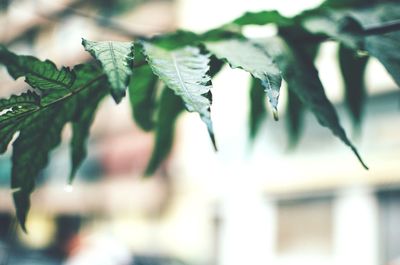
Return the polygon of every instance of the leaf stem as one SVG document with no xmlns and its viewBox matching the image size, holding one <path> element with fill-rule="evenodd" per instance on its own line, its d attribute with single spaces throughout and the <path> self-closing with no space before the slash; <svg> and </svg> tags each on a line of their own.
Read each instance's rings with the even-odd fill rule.
<svg viewBox="0 0 400 265">
<path fill-rule="evenodd" d="M 391 21 L 387 22 L 374 26 L 364 29 L 363 35 L 367 36 L 372 35 L 378 35 L 392 32 L 396 31 L 400 31 L 400 20 L 393 20 L 395 21 Z"/>
</svg>

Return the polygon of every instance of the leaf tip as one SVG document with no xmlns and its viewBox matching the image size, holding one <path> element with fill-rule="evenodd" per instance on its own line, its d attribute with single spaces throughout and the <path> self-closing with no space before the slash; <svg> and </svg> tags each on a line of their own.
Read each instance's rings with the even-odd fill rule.
<svg viewBox="0 0 400 265">
<path fill-rule="evenodd" d="M 365 170 L 369 170 L 369 168 L 363 160 L 357 150 L 354 146 L 351 146 L 351 148 L 353 152 L 356 156 L 359 161 Z"/>
<path fill-rule="evenodd" d="M 279 120 L 278 110 L 274 107 L 272 111 L 274 120 L 276 121 L 280 121 Z"/>
</svg>

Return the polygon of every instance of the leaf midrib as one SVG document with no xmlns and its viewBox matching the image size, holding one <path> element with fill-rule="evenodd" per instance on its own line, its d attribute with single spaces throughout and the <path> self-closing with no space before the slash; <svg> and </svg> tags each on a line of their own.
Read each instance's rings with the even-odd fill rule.
<svg viewBox="0 0 400 265">
<path fill-rule="evenodd" d="M 116 56 L 114 52 L 113 42 L 108 42 L 109 50 L 110 50 L 110 54 L 112 61 L 113 64 L 116 70 L 114 71 L 115 77 L 119 85 L 121 82 L 121 81 L 119 73 L 120 69 L 118 64 L 117 63 Z"/>
<path fill-rule="evenodd" d="M 171 55 L 173 61 L 174 67 L 177 73 L 178 79 L 181 84 L 182 88 L 183 87 L 186 94 L 190 101 L 191 106 L 194 106 L 197 111 L 198 109 L 193 98 L 191 94 L 187 88 L 183 79 L 180 73 L 180 71 L 176 56 L 174 52 L 172 52 Z"/>
</svg>

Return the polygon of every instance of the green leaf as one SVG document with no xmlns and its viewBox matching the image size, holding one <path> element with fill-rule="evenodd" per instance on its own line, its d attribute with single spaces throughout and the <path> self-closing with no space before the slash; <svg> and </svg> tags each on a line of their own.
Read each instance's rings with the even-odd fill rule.
<svg viewBox="0 0 400 265">
<path fill-rule="evenodd" d="M 361 121 L 362 115 L 363 105 L 365 104 L 366 92 L 366 88 L 364 82 L 364 75 L 366 67 L 368 61 L 368 57 L 362 57 L 358 56 L 356 52 L 341 45 L 339 49 L 339 59 L 340 67 L 345 87 L 345 98 L 346 106 L 356 127 L 359 127 Z"/>
<path fill-rule="evenodd" d="M 261 11 L 259 12 L 247 12 L 240 17 L 231 22 L 231 24 L 235 24 L 240 26 L 251 25 L 264 25 L 268 24 L 273 23 L 280 26 L 287 26 L 291 25 L 292 21 L 289 19 L 281 15 L 279 12 L 275 11 Z"/>
<path fill-rule="evenodd" d="M 40 99 L 38 95 L 30 91 L 29 91 L 20 95 L 14 95 L 7 99 L 0 99 L 0 123 L 1 127 L 0 132 L 0 154 L 5 152 L 13 136 L 19 127 L 19 120 L 13 118 L 30 111 L 33 111 L 40 108 Z"/>
<path fill-rule="evenodd" d="M 136 77 L 132 79 L 129 85 L 129 97 L 131 105 L 133 117 L 137 125 L 146 131 L 151 131 L 154 127 L 154 113 L 156 106 L 156 95 L 157 77 L 153 73 L 151 67 L 147 64 L 137 67 L 133 69 L 133 75 Z M 139 61 L 145 61 L 144 57 L 142 53 L 142 47 L 139 45 L 137 45 L 135 51 L 135 58 Z"/>
<path fill-rule="evenodd" d="M 250 135 L 250 139 L 253 140 L 256 138 L 257 134 L 262 123 L 265 119 L 267 115 L 267 111 L 265 106 L 264 93 L 265 95 L 264 88 L 260 80 L 253 78 L 251 79 L 250 96 L 250 106 L 249 125 L 250 129 L 249 133 Z"/>
<path fill-rule="evenodd" d="M 130 82 L 129 89 L 129 94 L 130 102 L 132 107 L 134 120 L 143 130 L 148 131 L 152 130 L 154 126 L 154 118 L 153 120 L 155 105 L 156 93 L 157 77 L 154 76 L 150 66 L 146 65 L 139 68 L 134 69 L 134 73 L 135 79 Z"/>
<path fill-rule="evenodd" d="M 111 93 L 115 101 L 119 103 L 125 95 L 125 91 L 129 83 L 129 79 L 132 73 L 132 68 L 134 47 L 133 42 L 102 41 L 99 42 L 82 39 L 82 44 L 89 53 L 95 58 L 100 61 L 112 88 Z"/>
<path fill-rule="evenodd" d="M 72 183 L 78 169 L 87 155 L 86 144 L 89 133 L 90 127 L 93 121 L 97 109 L 100 102 L 107 94 L 107 85 L 101 85 L 99 83 L 98 91 L 93 91 L 89 89 L 81 91 L 80 93 L 75 96 L 76 104 L 75 113 L 72 117 L 72 128 L 71 151 L 71 169 L 69 177 L 69 183 Z M 74 68 L 77 73 L 77 80 L 74 85 L 74 88 L 78 89 L 88 84 L 89 81 L 95 79 L 99 73 L 90 67 L 82 65 Z M 92 86 L 96 89 L 95 84 L 89 86 Z"/>
<path fill-rule="evenodd" d="M 400 32 L 396 31 L 388 33 L 375 35 L 368 35 L 368 29 L 381 25 L 387 22 L 399 21 L 400 17 L 400 5 L 393 2 L 385 2 L 363 8 L 351 9 L 329 10 L 321 14 L 306 16 L 302 24 L 310 31 L 314 33 L 322 33 L 335 39 L 341 42 L 348 47 L 362 53 L 366 53 L 378 59 L 393 78 L 396 83 L 400 86 L 400 52 Z"/>
<path fill-rule="evenodd" d="M 288 91 L 287 114 L 288 116 L 286 124 L 289 137 L 289 149 L 294 148 L 299 142 L 303 127 L 304 111 L 304 107 L 303 103 L 299 100 L 298 96 L 290 89 Z"/>
<path fill-rule="evenodd" d="M 367 167 L 361 158 L 353 144 L 351 143 L 339 122 L 339 119 L 333 106 L 326 96 L 324 90 L 323 86 L 318 76 L 318 72 L 313 64 L 312 57 L 304 48 L 301 44 L 292 42 L 278 38 L 275 38 L 268 41 L 265 46 L 269 53 L 276 58 L 276 62 L 282 70 L 283 76 L 292 92 L 296 94 L 302 103 L 312 111 L 321 125 L 327 127 L 353 151 L 363 166 L 367 169 Z"/>
<path fill-rule="evenodd" d="M 325 11 L 311 15 L 303 15 L 302 25 L 305 29 L 314 34 L 323 34 L 334 39 L 342 43 L 348 47 L 356 50 L 361 49 L 364 45 L 363 29 L 359 22 L 353 18 L 349 16 L 341 16 L 339 17 L 337 12 L 331 12 Z"/>
<path fill-rule="evenodd" d="M 206 125 L 211 139 L 215 149 L 216 147 L 210 112 L 211 102 L 206 95 L 211 93 L 211 78 L 207 74 L 209 67 L 209 56 L 201 54 L 199 48 L 190 46 L 171 51 L 158 47 L 147 42 L 143 42 L 144 52 L 153 71 L 167 86 L 174 91 L 176 95 L 180 96 L 184 102 L 187 110 L 190 112 L 197 112 Z"/>
<path fill-rule="evenodd" d="M 62 70 L 59 75 L 55 74 L 56 69 L 47 66 L 55 64 L 48 61 L 41 61 L 29 56 L 18 56 L 3 48 L 1 54 L 14 59 L 5 65 L 11 73 L 24 73 L 12 75 L 17 78 L 23 74 L 28 81 L 28 76 L 39 77 L 37 69 L 42 69 L 40 73 L 40 83 L 47 89 L 37 88 L 41 91 L 45 91 L 47 95 L 40 97 L 32 92 L 27 92 L 19 96 L 13 95 L 8 100 L 1 99 L 2 112 L 0 116 L 0 150 L 4 152 L 15 133 L 19 130 L 19 135 L 13 144 L 11 185 L 13 193 L 17 217 L 22 228 L 26 231 L 25 222 L 30 206 L 30 195 L 34 189 L 36 178 L 48 163 L 49 153 L 60 143 L 62 130 L 67 122 L 72 122 L 74 130 L 72 156 L 74 172 L 84 156 L 83 148 L 95 107 L 98 103 L 107 93 L 109 89 L 105 76 L 94 67 L 87 65 L 77 65 L 70 74 L 74 77 L 74 82 L 67 87 L 58 87 L 50 89 L 55 80 L 60 80 L 57 76 L 62 76 Z M 25 64 L 17 64 L 23 60 Z M 50 102 L 48 98 L 55 99 Z"/>
<path fill-rule="evenodd" d="M 400 85 L 400 32 L 398 31 L 376 35 L 366 36 L 364 42 L 364 49 L 372 56 L 378 59 L 393 78 L 399 87 Z M 400 19 L 400 5 L 396 2 L 389 2 L 376 5 L 372 7 L 363 9 L 351 10 L 350 15 L 360 22 L 364 28 L 368 28 L 376 26 L 386 22 L 399 21 Z"/>
<path fill-rule="evenodd" d="M 171 89 L 165 88 L 164 87 L 161 97 L 159 105 L 157 122 L 156 127 L 155 146 L 154 146 L 152 155 L 146 170 L 146 176 L 152 175 L 161 163 L 170 152 L 172 147 L 173 142 L 174 134 L 175 123 L 178 116 L 184 109 L 184 105 L 180 97 L 176 96 Z"/>
<path fill-rule="evenodd" d="M 24 111 L 28 109 L 35 108 L 39 105 L 40 97 L 35 93 L 31 91 L 28 91 L 20 95 L 13 95 L 8 99 L 0 99 L 0 114 L 2 111 L 1 118 L 5 113 L 9 112 L 13 112 L 18 111 L 22 109 Z"/>
<path fill-rule="evenodd" d="M 14 79 L 24 76 L 26 82 L 33 88 L 40 90 L 42 94 L 42 101 L 48 101 L 50 94 L 54 95 L 56 90 L 58 96 L 62 96 L 64 94 L 69 93 L 69 89 L 75 80 L 75 74 L 69 68 L 63 67 L 59 70 L 57 68 L 54 63 L 48 60 L 41 61 L 32 56 L 19 56 L 7 50 L 4 46 L 0 45 L 0 64 L 6 65 L 9 73 Z"/>
<path fill-rule="evenodd" d="M 231 39 L 233 40 L 228 40 L 216 42 L 206 42 L 205 45 L 207 49 L 220 59 L 224 59 L 229 63 L 232 68 L 239 68 L 248 72 L 261 81 L 273 110 L 275 119 L 277 119 L 277 108 L 280 88 L 282 79 L 281 74 L 279 69 L 270 56 L 265 51 L 249 41 L 239 40 Z"/>
</svg>

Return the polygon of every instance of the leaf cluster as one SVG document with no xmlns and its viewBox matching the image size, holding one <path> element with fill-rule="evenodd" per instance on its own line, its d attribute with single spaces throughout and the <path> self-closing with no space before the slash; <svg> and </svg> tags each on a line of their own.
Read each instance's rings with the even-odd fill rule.
<svg viewBox="0 0 400 265">
<path fill-rule="evenodd" d="M 310 110 L 321 125 L 326 127 L 354 152 L 363 167 L 367 167 L 341 126 L 336 111 L 326 95 L 313 60 L 322 41 L 331 40 L 340 43 L 338 57 L 346 89 L 346 103 L 356 127 L 361 122 L 363 104 L 366 94 L 363 76 L 369 56 L 377 58 L 383 65 L 399 86 L 400 84 L 400 32 L 392 30 L 381 34 L 377 27 L 400 19 L 400 3 L 387 1 L 344 1 L 328 1 L 316 9 L 307 11 L 294 17 L 284 17 L 276 11 L 265 11 L 246 14 L 225 25 L 201 34 L 184 31 L 180 31 L 148 39 L 139 39 L 129 42 L 83 40 L 82 45 L 98 62 L 76 65 L 72 69 L 65 67 L 59 68 L 51 61 L 43 61 L 31 56 L 17 55 L 0 45 L 0 62 L 14 79 L 23 78 L 30 87 L 26 92 L 0 100 L 0 153 L 4 153 L 12 140 L 12 169 L 11 184 L 18 219 L 23 229 L 30 206 L 29 198 L 34 189 L 36 178 L 47 165 L 50 152 L 60 144 L 62 130 L 68 122 L 72 125 L 70 182 L 86 155 L 86 142 L 97 107 L 103 98 L 110 94 L 118 104 L 128 91 L 134 120 L 145 131 L 155 131 L 155 146 L 146 173 L 151 176 L 170 151 L 173 143 L 175 122 L 182 111 L 197 112 L 208 131 L 213 147 L 217 149 L 211 116 L 212 98 L 212 77 L 218 73 L 224 64 L 244 70 L 251 75 L 249 132 L 251 138 L 255 138 L 268 112 L 264 102 L 268 101 L 275 117 L 278 121 L 278 104 L 282 81 L 286 82 L 289 90 L 287 109 L 291 145 L 295 145 L 301 133 L 304 110 Z M 246 25 L 261 25 L 272 24 L 279 28 L 276 36 L 263 39 L 248 39 L 241 33 Z M 366 55 L 360 57 L 360 50 Z"/>
</svg>

